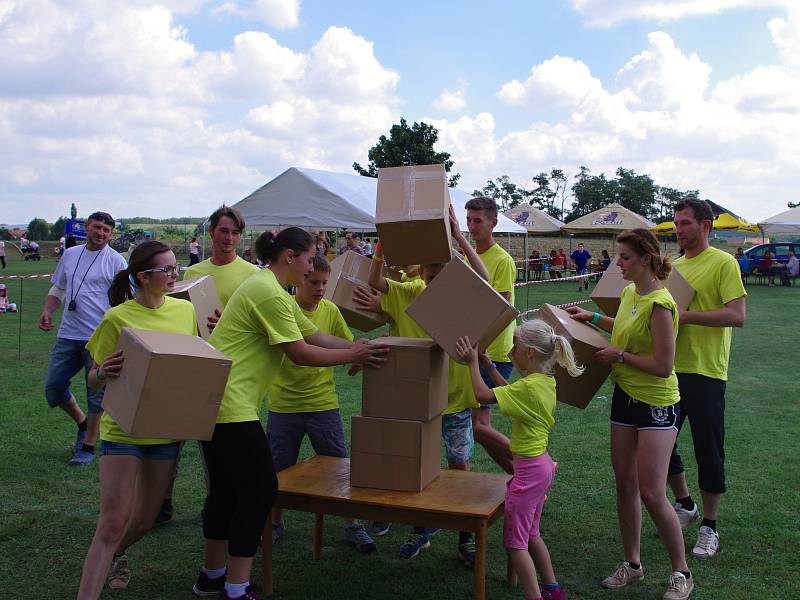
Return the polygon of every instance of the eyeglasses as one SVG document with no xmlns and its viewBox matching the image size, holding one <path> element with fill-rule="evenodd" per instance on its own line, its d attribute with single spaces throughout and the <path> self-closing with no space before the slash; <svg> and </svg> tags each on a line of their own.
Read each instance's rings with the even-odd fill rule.
<svg viewBox="0 0 800 600">
<path fill-rule="evenodd" d="M 179 270 L 179 265 L 175 264 L 174 265 L 164 266 L 166 267 L 153 268 L 141 271 L 141 272 L 145 273 L 149 273 L 160 272 L 165 273 L 169 275 L 177 274 Z"/>
</svg>

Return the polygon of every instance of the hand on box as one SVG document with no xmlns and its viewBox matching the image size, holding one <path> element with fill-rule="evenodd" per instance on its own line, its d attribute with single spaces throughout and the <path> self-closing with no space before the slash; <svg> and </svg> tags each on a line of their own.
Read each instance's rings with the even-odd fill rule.
<svg viewBox="0 0 800 600">
<path fill-rule="evenodd" d="M 609 346 L 596 352 L 594 355 L 596 361 L 604 365 L 611 365 L 619 361 L 618 357 L 622 350 L 613 346 Z"/>
<path fill-rule="evenodd" d="M 122 351 L 117 351 L 106 358 L 103 363 L 98 369 L 97 377 L 102 381 L 108 378 L 114 379 L 119 377 L 124 360 Z"/>
<path fill-rule="evenodd" d="M 389 353 L 389 348 L 386 344 L 376 343 L 366 339 L 359 339 L 354 344 L 352 348 L 354 355 L 352 361 L 355 365 L 368 366 L 374 368 L 380 368 L 387 360 L 384 356 Z"/>
<path fill-rule="evenodd" d="M 471 364 L 479 361 L 479 355 L 477 349 L 477 343 L 474 347 L 468 337 L 461 337 L 456 342 L 456 350 L 458 354 L 466 363 Z"/>
<path fill-rule="evenodd" d="M 478 354 L 479 365 L 486 369 L 492 368 L 494 365 L 493 361 L 489 357 L 487 351 L 484 350 Z"/>
<path fill-rule="evenodd" d="M 381 313 L 380 298 L 381 298 L 380 293 L 370 288 L 360 287 L 356 287 L 353 292 L 352 300 L 359 308 L 376 313 Z"/>
<path fill-rule="evenodd" d="M 449 219 L 451 232 L 451 236 L 458 242 L 461 247 L 463 243 L 467 243 L 466 239 L 460 229 L 460 225 L 459 225 L 454 209 L 451 203 L 449 206 Z"/>
<path fill-rule="evenodd" d="M 221 313 L 219 309 L 215 309 L 214 314 L 207 317 L 207 327 L 210 333 L 213 331 L 221 316 Z"/>
<path fill-rule="evenodd" d="M 578 307 L 574 306 L 565 309 L 565 311 L 569 313 L 572 319 L 587 322 L 592 320 L 594 313 Z"/>
</svg>

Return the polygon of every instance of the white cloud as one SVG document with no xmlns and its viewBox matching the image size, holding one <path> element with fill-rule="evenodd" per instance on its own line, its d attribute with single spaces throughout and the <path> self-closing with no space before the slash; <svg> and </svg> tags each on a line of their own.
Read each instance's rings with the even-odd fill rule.
<svg viewBox="0 0 800 600">
<path fill-rule="evenodd" d="M 645 20 L 661 22 L 669 22 L 692 16 L 718 14 L 726 10 L 742 8 L 791 7 L 793 0 L 571 0 L 572 8 L 585 18 L 591 26 L 608 27 L 630 20 Z"/>
<path fill-rule="evenodd" d="M 451 112 L 460 111 L 467 107 L 466 95 L 468 88 L 468 82 L 463 79 L 459 79 L 456 89 L 452 89 L 444 88 L 440 94 L 433 102 L 433 106 L 436 110 Z"/>
<path fill-rule="evenodd" d="M 281 29 L 288 29 L 296 27 L 299 23 L 300 0 L 236 0 L 224 3 L 214 10 L 215 13 L 225 13 L 244 18 L 259 20 L 267 25 Z"/>
</svg>

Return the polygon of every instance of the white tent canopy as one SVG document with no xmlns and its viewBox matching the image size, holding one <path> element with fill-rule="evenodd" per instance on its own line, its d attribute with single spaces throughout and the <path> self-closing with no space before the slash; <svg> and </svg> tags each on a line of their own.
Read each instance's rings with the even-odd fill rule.
<svg viewBox="0 0 800 600">
<path fill-rule="evenodd" d="M 796 207 L 773 216 L 758 224 L 765 234 L 800 233 L 800 207 Z"/>
<path fill-rule="evenodd" d="M 237 203 L 232 206 L 240 212 L 249 228 L 262 228 L 284 226 L 294 226 L 322 230 L 343 229 L 375 231 L 375 220 L 377 179 L 353 174 L 332 172 L 305 168 L 291 167 L 278 176 Z M 462 230 L 467 232 L 465 203 L 472 197 L 467 192 L 454 188 L 449 188 L 450 197 Z M 495 232 L 525 234 L 526 229 L 500 214 Z"/>
</svg>

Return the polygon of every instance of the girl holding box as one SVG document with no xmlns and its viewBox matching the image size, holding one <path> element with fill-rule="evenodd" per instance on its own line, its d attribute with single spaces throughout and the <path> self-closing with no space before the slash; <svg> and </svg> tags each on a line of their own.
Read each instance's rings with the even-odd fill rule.
<svg viewBox="0 0 800 600">
<path fill-rule="evenodd" d="M 269 267 L 251 276 L 234 291 L 208 341 L 231 359 L 232 364 L 212 440 L 202 444 L 209 476 L 209 490 L 205 504 L 203 530 L 205 539 L 204 562 L 192 591 L 198 596 L 217 596 L 223 600 L 261 600 L 261 596 L 249 582 L 252 563 L 277 491 L 277 479 L 268 440 L 259 420 L 259 411 L 270 385 L 280 370 L 284 357 L 289 357 L 295 365 L 323 367 L 349 363 L 379 365 L 386 361 L 380 356 L 388 351 L 385 345 L 369 344 L 367 340 L 352 342 L 319 331 L 284 289 L 287 285 L 298 286 L 313 269 L 312 260 L 316 253 L 313 237 L 302 229 L 291 227 L 278 233 L 266 232 L 256 240 L 255 247 L 259 259 Z"/>
<path fill-rule="evenodd" d="M 94 600 L 100 596 L 107 573 L 110 589 L 121 589 L 127 586 L 130 576 L 126 549 L 144 535 L 153 525 L 165 494 L 171 482 L 179 447 L 177 440 L 133 438 L 125 434 L 109 414 L 104 411 L 100 426 L 100 511 L 96 531 L 85 559 L 78 598 Z M 131 255 L 128 268 L 118 272 L 109 289 L 110 308 L 86 345 L 94 361 L 88 377 L 89 385 L 98 390 L 110 378 L 118 378 L 124 366 L 123 353 L 115 351 L 121 330 L 126 327 L 191 335 L 197 335 L 195 312 L 190 302 L 165 295 L 174 288 L 178 266 L 170 248 L 161 242 L 149 241 L 138 245 Z"/>
<path fill-rule="evenodd" d="M 553 425 L 556 400 L 556 382 L 551 373 L 556 362 L 574 376 L 580 375 L 584 368 L 577 366 L 570 343 L 562 336 L 556 335 L 551 327 L 541 320 L 531 320 L 516 328 L 510 358 L 523 377 L 510 385 L 494 367 L 486 354 L 479 355 L 468 337 L 461 338 L 457 343 L 456 349 L 469 366 L 472 384 L 477 401 L 484 404 L 497 403 L 501 412 L 513 419 L 510 447 L 513 457 L 514 475 L 508 483 L 505 501 L 504 543 L 527 600 L 564 600 L 567 596 L 556 580 L 548 549 L 540 536 L 539 525 L 546 494 L 552 484 L 555 473 L 555 465 L 547 451 L 549 431 Z M 481 361 L 497 387 L 489 389 L 480 373 Z M 541 592 L 537 580 L 537 569 L 541 576 L 544 588 Z"/>
<path fill-rule="evenodd" d="M 611 413 L 611 455 L 616 485 L 617 509 L 625 556 L 612 574 L 600 583 L 604 587 L 613 589 L 625 586 L 645 576 L 640 560 L 641 502 L 645 505 L 669 553 L 673 571 L 663 600 L 686 600 L 695 586 L 685 559 L 684 541 L 679 520 L 664 492 L 670 456 L 678 432 L 677 425 L 680 410 L 678 383 L 673 367 L 679 320 L 677 305 L 663 283 L 672 271 L 669 259 L 661 256 L 657 239 L 647 229 L 634 229 L 618 235 L 618 264 L 625 279 L 633 283 L 623 290 L 616 319 L 574 307 L 567 309 L 575 320 L 588 321 L 611 333 L 611 345 L 595 354 L 597 361 L 612 366 L 612 378 L 615 383 Z"/>
</svg>

